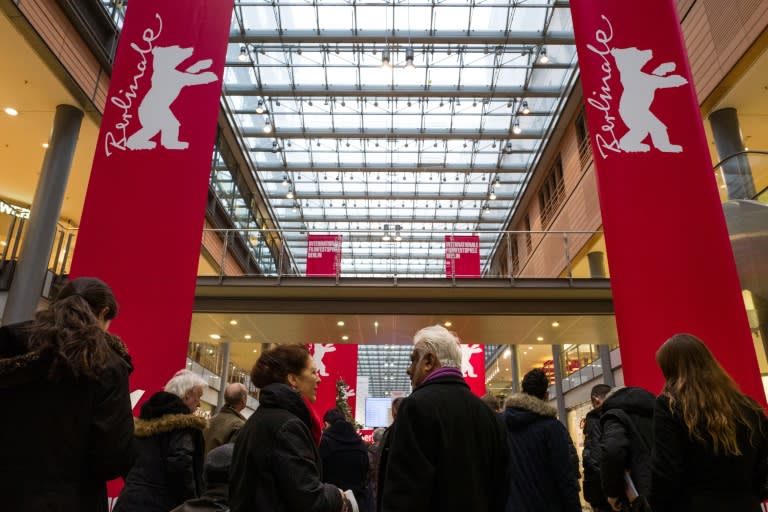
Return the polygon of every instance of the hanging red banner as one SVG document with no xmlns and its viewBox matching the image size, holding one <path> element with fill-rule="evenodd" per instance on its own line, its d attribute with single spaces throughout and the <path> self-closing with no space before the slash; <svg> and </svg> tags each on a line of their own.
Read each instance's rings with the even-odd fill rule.
<svg viewBox="0 0 768 512">
<path fill-rule="evenodd" d="M 95 276 L 110 284 L 120 305 L 119 315 L 109 328 L 126 342 L 136 368 L 131 377 L 132 399 L 138 400 L 160 390 L 174 373 L 185 366 L 212 154 L 233 1 L 189 0 L 180 10 L 178 2 L 167 0 L 132 0 L 121 32 L 89 182 L 70 276 Z M 118 489 L 110 487 L 111 497 Z"/>
<path fill-rule="evenodd" d="M 482 396 L 486 393 L 485 370 L 484 345 L 480 344 L 461 344 L 462 364 L 461 370 L 465 380 L 474 394 L 478 396 Z"/>
<path fill-rule="evenodd" d="M 480 242 L 478 236 L 463 236 L 445 235 L 445 249 L 446 277 L 451 278 L 475 278 L 480 277 L 480 255 L 479 246 Z"/>
<path fill-rule="evenodd" d="M 335 277 L 340 270 L 341 257 L 342 253 L 342 235 L 331 235 L 309 234 L 307 240 L 306 277 Z"/>
<path fill-rule="evenodd" d="M 321 381 L 318 387 L 317 396 L 314 406 L 315 410 L 321 418 L 329 410 L 337 406 L 337 397 L 340 393 L 344 393 L 346 400 L 349 405 L 352 417 L 355 418 L 356 404 L 356 392 L 358 353 L 358 344 L 337 344 L 329 343 L 327 344 L 311 344 L 307 346 L 311 353 Z M 337 391 L 338 379 L 342 379 L 347 387 L 346 390 Z"/>
<path fill-rule="evenodd" d="M 687 332 L 702 338 L 722 364 L 739 383 L 743 391 L 765 404 L 765 399 L 739 283 L 674 1 L 620 2 L 613 0 L 578 0 L 571 4 L 587 117 L 596 170 L 625 382 L 659 392 L 664 381 L 653 356 L 660 345 L 674 333 Z"/>
</svg>

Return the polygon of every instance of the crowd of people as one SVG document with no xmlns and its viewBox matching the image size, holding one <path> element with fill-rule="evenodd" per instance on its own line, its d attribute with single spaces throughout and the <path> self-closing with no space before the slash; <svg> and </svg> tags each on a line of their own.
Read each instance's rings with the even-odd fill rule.
<svg viewBox="0 0 768 512">
<path fill-rule="evenodd" d="M 106 481 L 122 477 L 125 484 L 114 509 L 118 512 L 353 512 L 461 511 L 569 512 L 582 510 L 579 493 L 583 467 L 583 495 L 595 512 L 626 510 L 683 511 L 757 511 L 768 492 L 768 421 L 761 406 L 743 394 L 700 339 L 686 333 L 673 336 L 657 351 L 657 362 L 667 382 L 658 398 L 644 388 L 597 385 L 592 391 L 593 410 L 587 415 L 581 464 L 573 441 L 548 400 L 549 378 L 540 368 L 526 373 L 519 392 L 508 397 L 502 407 L 496 399 L 475 397 L 461 374 L 461 352 L 458 338 L 442 326 L 426 327 L 415 334 L 408 372 L 413 393 L 392 403 L 393 424 L 385 430 L 376 430 L 373 445 L 366 445 L 341 410 L 332 409 L 319 418 L 313 407 L 320 378 L 308 350 L 303 345 L 281 345 L 263 352 L 252 369 L 251 382 L 260 389 L 260 405 L 247 420 L 242 414 L 249 392 L 241 383 L 226 386 L 224 407 L 209 421 L 196 414 L 206 382 L 191 371 L 181 370 L 143 404 L 134 420 L 127 384 L 133 364 L 122 341 L 106 331 L 119 308 L 108 286 L 95 278 L 79 278 L 68 283 L 48 308 L 26 323 L 0 327 L 0 400 L 13 415 L 1 423 L 0 489 L 3 511 L 106 511 Z"/>
</svg>

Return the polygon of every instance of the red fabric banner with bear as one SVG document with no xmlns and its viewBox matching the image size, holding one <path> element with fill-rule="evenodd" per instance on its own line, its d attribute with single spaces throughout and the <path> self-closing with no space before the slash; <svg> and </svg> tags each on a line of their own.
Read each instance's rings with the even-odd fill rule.
<svg viewBox="0 0 768 512">
<path fill-rule="evenodd" d="M 337 406 L 337 397 L 343 395 L 349 405 L 352 417 L 355 418 L 356 404 L 357 368 L 358 358 L 358 344 L 342 344 L 326 343 L 324 344 L 312 344 L 308 346 L 321 381 L 318 386 L 317 397 L 314 407 L 320 419 L 328 410 Z M 340 379 L 343 379 L 346 389 L 336 389 Z"/>
<path fill-rule="evenodd" d="M 578 0 L 570 3 L 574 27 L 590 136 L 596 170 L 625 382 L 659 392 L 664 381 L 655 361 L 655 351 L 674 333 L 686 332 L 701 337 L 745 392 L 765 404 L 765 397 L 713 170 L 674 0 L 650 0 L 643 2 L 622 2 L 614 0 Z"/>
</svg>

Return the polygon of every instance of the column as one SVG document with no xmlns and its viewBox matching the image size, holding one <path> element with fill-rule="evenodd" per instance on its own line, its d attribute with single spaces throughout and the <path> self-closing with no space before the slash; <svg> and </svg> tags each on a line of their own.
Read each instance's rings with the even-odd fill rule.
<svg viewBox="0 0 768 512">
<path fill-rule="evenodd" d="M 511 386 L 512 393 L 516 393 L 520 392 L 520 385 L 521 379 L 519 362 L 518 347 L 517 345 L 510 345 L 509 348 L 511 352 L 511 377 L 512 381 Z"/>
<path fill-rule="evenodd" d="M 605 261 L 605 254 L 601 251 L 592 251 L 587 254 L 588 263 L 590 275 L 590 278 L 606 278 Z"/>
<path fill-rule="evenodd" d="M 610 350 L 609 346 L 605 344 L 600 344 L 602 345 L 598 345 L 600 359 L 603 376 L 603 383 L 615 388 L 615 379 L 612 370 L 611 358 L 610 354 Z"/>
<path fill-rule="evenodd" d="M 559 419 L 567 428 L 567 418 L 562 381 L 563 377 L 563 372 L 561 354 L 561 345 L 552 345 L 552 349 L 555 377 L 556 401 Z"/>
<path fill-rule="evenodd" d="M 220 411 L 224 403 L 224 397 L 226 388 L 228 384 L 228 380 L 230 361 L 230 342 L 224 342 L 220 344 L 220 348 L 222 356 L 222 367 L 217 401 L 216 412 Z"/>
<path fill-rule="evenodd" d="M 708 116 L 720 162 L 727 159 L 721 166 L 722 173 L 725 183 L 729 200 L 738 199 L 751 199 L 756 195 L 755 187 L 747 155 L 732 156 L 745 151 L 742 139 L 737 112 L 735 108 L 725 108 L 713 112 Z"/>
<path fill-rule="evenodd" d="M 57 105 L 50 142 L 43 162 L 40 176 L 31 207 L 27 233 L 25 237 L 18 264 L 8 295 L 7 302 L 3 317 L 3 324 L 9 324 L 31 319 L 35 313 L 40 299 L 66 188 L 84 111 L 70 105 Z"/>
</svg>

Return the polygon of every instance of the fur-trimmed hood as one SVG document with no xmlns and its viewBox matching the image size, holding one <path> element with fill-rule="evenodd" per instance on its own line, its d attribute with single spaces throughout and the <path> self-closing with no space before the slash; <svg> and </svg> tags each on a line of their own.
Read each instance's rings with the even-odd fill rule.
<svg viewBox="0 0 768 512">
<path fill-rule="evenodd" d="M 0 389 L 8 389 L 47 379 L 55 354 L 54 347 L 49 347 L 34 351 L 29 351 L 28 346 L 30 321 L 0 327 Z M 115 353 L 129 368 L 129 374 L 133 368 L 130 357 L 124 344 L 117 336 L 107 333 L 106 340 L 109 346 Z"/>
<path fill-rule="evenodd" d="M 168 414 L 160 417 L 149 419 L 135 418 L 134 436 L 139 437 L 149 437 L 177 430 L 192 428 L 202 431 L 207 427 L 207 419 L 191 414 Z"/>
<path fill-rule="evenodd" d="M 518 429 L 523 428 L 534 422 L 549 418 L 556 419 L 557 410 L 542 400 L 524 393 L 518 393 L 512 395 L 506 400 L 503 415 L 505 422 L 510 429 Z"/>
</svg>

